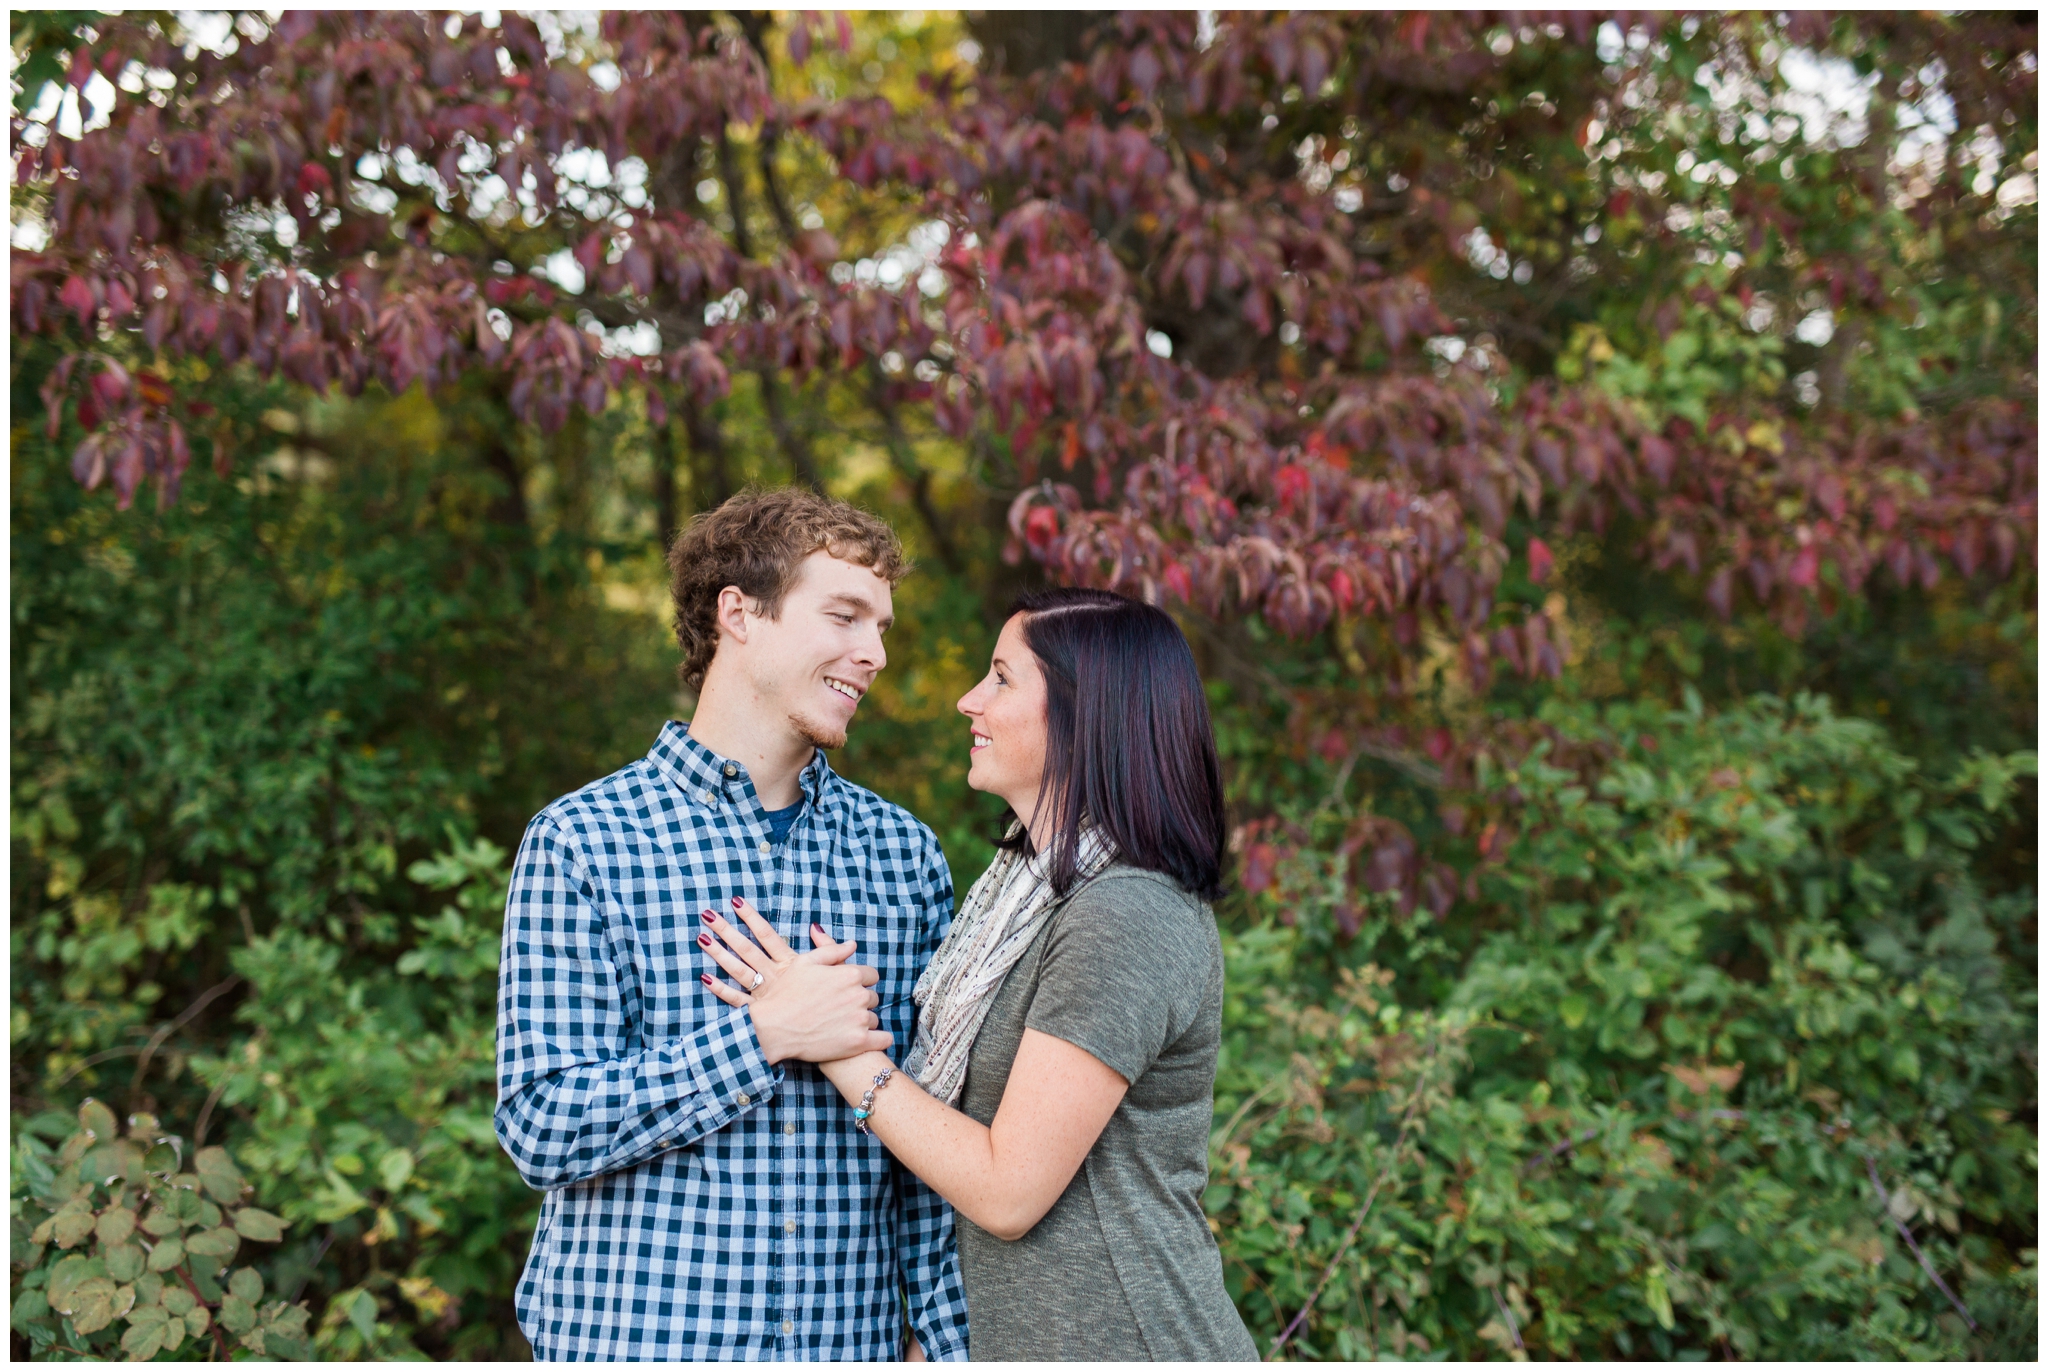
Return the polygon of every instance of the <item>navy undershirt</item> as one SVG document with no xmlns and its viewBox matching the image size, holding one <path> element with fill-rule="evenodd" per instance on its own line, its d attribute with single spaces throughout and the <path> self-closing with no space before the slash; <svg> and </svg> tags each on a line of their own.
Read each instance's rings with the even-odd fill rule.
<svg viewBox="0 0 2048 1372">
<path fill-rule="evenodd" d="M 765 810 L 764 816 L 769 826 L 773 844 L 780 847 L 786 839 L 802 806 L 802 801 L 780 810 Z"/>
</svg>

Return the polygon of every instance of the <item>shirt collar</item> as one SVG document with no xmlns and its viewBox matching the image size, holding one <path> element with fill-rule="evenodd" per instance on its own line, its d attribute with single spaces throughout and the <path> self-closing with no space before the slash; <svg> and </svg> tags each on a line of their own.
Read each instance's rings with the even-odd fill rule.
<svg viewBox="0 0 2048 1372">
<path fill-rule="evenodd" d="M 700 798 L 706 790 L 718 792 L 729 799 L 752 794 L 753 782 L 744 764 L 719 756 L 689 736 L 687 722 L 667 721 L 647 756 L 656 768 L 693 798 Z M 814 749 L 812 759 L 798 776 L 802 800 L 816 805 L 833 773 L 823 749 Z"/>
</svg>

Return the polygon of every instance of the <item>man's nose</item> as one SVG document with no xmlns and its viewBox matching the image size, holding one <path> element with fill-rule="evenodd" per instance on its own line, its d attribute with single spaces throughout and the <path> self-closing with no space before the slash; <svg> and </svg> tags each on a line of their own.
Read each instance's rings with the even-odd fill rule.
<svg viewBox="0 0 2048 1372">
<path fill-rule="evenodd" d="M 856 661 L 877 673 L 886 666 L 886 651 L 880 630 L 876 629 L 869 632 L 856 653 Z"/>
</svg>

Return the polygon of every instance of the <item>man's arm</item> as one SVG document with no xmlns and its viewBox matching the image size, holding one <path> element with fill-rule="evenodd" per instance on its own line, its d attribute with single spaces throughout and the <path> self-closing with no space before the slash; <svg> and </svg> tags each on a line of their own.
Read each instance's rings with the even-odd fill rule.
<svg viewBox="0 0 2048 1372">
<path fill-rule="evenodd" d="M 897 1248 L 910 1328 L 924 1355 L 931 1361 L 965 1361 L 968 1356 L 967 1306 L 960 1274 L 952 1208 L 910 1171 L 892 1160 L 898 1181 Z M 921 943 L 913 970 L 913 978 L 922 972 L 945 935 L 952 918 L 954 893 L 948 866 L 935 838 L 927 836 L 929 855 L 924 873 L 920 917 Z"/>
<path fill-rule="evenodd" d="M 494 1118 L 498 1138 L 526 1182 L 538 1190 L 556 1189 L 629 1167 L 714 1132 L 771 1096 L 783 1075 L 766 1061 L 745 1010 L 723 1009 L 690 1037 L 652 1045 L 638 1043 L 627 1013 L 622 970 L 615 960 L 600 898 L 572 841 L 544 814 L 530 823 L 514 865 L 501 952 L 497 1049 L 499 1098 Z"/>
</svg>

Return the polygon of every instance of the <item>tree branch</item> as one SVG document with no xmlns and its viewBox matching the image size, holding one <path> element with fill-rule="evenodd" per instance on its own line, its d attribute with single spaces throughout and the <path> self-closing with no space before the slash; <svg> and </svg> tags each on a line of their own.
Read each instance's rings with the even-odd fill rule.
<svg viewBox="0 0 2048 1372">
<path fill-rule="evenodd" d="M 816 491 L 823 492 L 824 484 L 815 460 L 802 436 L 795 428 L 784 408 L 780 388 L 772 370 L 765 366 L 752 369 L 760 382 L 762 403 L 771 431 L 798 481 Z M 721 128 L 718 140 L 718 156 L 721 178 L 725 186 L 733 229 L 734 246 L 743 257 L 751 258 L 755 256 L 747 226 L 743 176 L 727 132 Z"/>
<path fill-rule="evenodd" d="M 693 502 L 699 510 L 709 510 L 725 502 L 734 492 L 729 452 L 716 421 L 700 407 L 694 398 L 686 395 L 680 409 L 693 457 L 691 491 Z"/>
<path fill-rule="evenodd" d="M 1886 1216 L 1904 1240 L 1934 1284 L 1956 1310 L 1974 1333 L 1979 1326 L 1963 1302 L 1959 1299 L 1936 1270 L 1903 1221 L 1890 1210 L 1888 1192 L 1881 1182 L 1874 1160 L 1866 1155 L 1866 1165 L 1869 1178 Z"/>
<path fill-rule="evenodd" d="M 898 472 L 909 483 L 913 504 L 925 525 L 940 561 L 949 573 L 958 575 L 963 567 L 958 552 L 931 500 L 931 473 L 917 461 L 903 426 L 899 409 L 888 393 L 886 382 L 877 363 L 870 359 L 867 365 L 867 399 L 884 423 L 885 445 Z"/>
<path fill-rule="evenodd" d="M 144 1075 L 155 1052 L 170 1035 L 184 1026 L 216 999 L 238 985 L 242 979 L 239 974 L 234 974 L 200 994 L 181 1014 L 158 1029 L 143 1049 L 130 1085 L 131 1094 L 140 1087 Z"/>
</svg>

